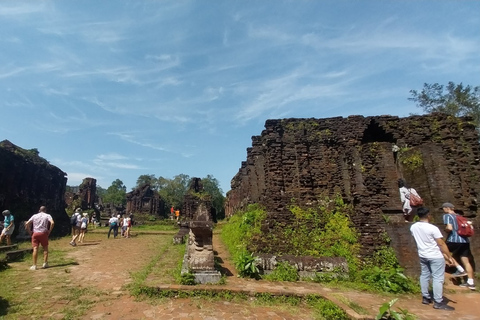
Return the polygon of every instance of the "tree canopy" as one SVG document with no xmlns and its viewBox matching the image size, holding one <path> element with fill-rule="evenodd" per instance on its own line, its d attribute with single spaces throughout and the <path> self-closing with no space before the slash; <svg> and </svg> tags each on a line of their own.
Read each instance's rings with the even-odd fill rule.
<svg viewBox="0 0 480 320">
<path fill-rule="evenodd" d="M 184 197 L 187 192 L 193 178 L 185 174 L 176 175 L 172 180 L 161 176 L 156 178 L 154 174 L 143 174 L 137 180 L 137 187 L 148 184 L 159 193 L 160 197 L 165 201 L 167 208 L 172 206 L 180 210 L 183 210 L 183 205 Z M 201 179 L 204 190 L 204 192 L 210 195 L 212 199 L 212 205 L 215 209 L 217 213 L 217 217 L 221 219 L 224 218 L 224 204 L 225 198 L 221 189 L 219 186 L 219 181 L 211 175 L 207 175 L 207 177 Z"/>
<path fill-rule="evenodd" d="M 108 204 L 106 203 L 111 203 L 117 206 L 126 204 L 126 187 L 120 179 L 115 179 L 117 180 L 113 181 L 111 186 L 107 188 L 103 195 L 103 203 Z"/>
<path fill-rule="evenodd" d="M 456 84 L 450 81 L 446 87 L 437 83 L 431 84 L 424 83 L 423 89 L 419 92 L 416 90 L 410 90 L 412 97 L 408 98 L 408 100 L 413 101 L 427 113 L 440 112 L 446 113 L 455 116 L 471 116 L 476 127 L 480 128 L 480 86 L 472 87 L 470 85 L 464 86 L 462 83 Z"/>
</svg>

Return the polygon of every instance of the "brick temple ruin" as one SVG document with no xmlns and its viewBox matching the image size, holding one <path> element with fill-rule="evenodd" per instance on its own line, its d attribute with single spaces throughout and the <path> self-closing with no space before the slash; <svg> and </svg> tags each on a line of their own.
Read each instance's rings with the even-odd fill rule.
<svg viewBox="0 0 480 320">
<path fill-rule="evenodd" d="M 28 150 L 17 146 L 6 139 L 0 143 L 0 208 L 3 210 L 8 209 L 13 213 L 17 226 L 14 231 L 14 237 L 18 234 L 20 222 L 28 220 L 33 214 L 37 213 L 40 206 L 45 205 L 55 221 L 55 227 L 52 232 L 54 236 L 62 236 L 67 234 L 70 230 L 69 219 L 65 210 L 64 194 L 65 194 L 67 180 L 66 173 L 51 164 L 46 160 L 39 156 L 38 150 L 34 149 Z"/>
<path fill-rule="evenodd" d="M 141 186 L 126 194 L 127 203 L 126 204 L 126 212 L 129 213 L 135 212 L 133 213 L 152 215 L 166 217 L 166 205 L 164 200 L 160 196 L 157 191 L 151 188 L 151 186 L 147 184 Z"/>
<path fill-rule="evenodd" d="M 261 229 L 264 234 L 275 232 L 275 224 L 292 222 L 293 216 L 287 208 L 293 199 L 306 208 L 315 203 L 320 196 L 340 194 L 344 200 L 354 206 L 354 214 L 350 217 L 360 234 L 361 256 L 368 256 L 385 244 L 392 245 L 401 264 L 408 274 L 418 274 L 418 260 L 415 243 L 409 231 L 410 224 L 403 221 L 397 179 L 403 178 L 418 191 L 433 214 L 435 223 L 443 230 L 441 204 L 449 200 L 473 220 L 477 230 L 479 222 L 477 217 L 480 188 L 480 162 L 479 139 L 476 129 L 470 118 L 456 118 L 442 113 L 402 118 L 387 115 L 370 117 L 356 116 L 316 119 L 295 119 L 267 120 L 261 135 L 252 137 L 252 147 L 247 149 L 247 158 L 231 182 L 231 190 L 227 193 L 226 206 L 226 216 L 230 215 L 252 203 L 262 204 L 266 208 L 267 218 Z M 272 242 L 256 244 L 257 252 L 281 252 L 282 242 Z M 474 236 L 471 240 L 473 256 L 480 260 L 480 241 Z"/>
</svg>

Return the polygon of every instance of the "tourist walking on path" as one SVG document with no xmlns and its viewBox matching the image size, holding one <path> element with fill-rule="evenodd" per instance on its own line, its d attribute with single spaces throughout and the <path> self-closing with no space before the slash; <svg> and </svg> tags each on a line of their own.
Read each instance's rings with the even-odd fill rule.
<svg viewBox="0 0 480 320">
<path fill-rule="evenodd" d="M 80 233 L 79 238 L 78 237 L 80 243 L 83 243 L 86 231 L 87 231 L 88 223 L 88 214 L 86 211 L 83 215 L 82 219 L 81 217 Z"/>
<path fill-rule="evenodd" d="M 131 229 L 133 221 L 132 218 L 133 215 L 130 215 L 126 220 L 126 227 L 127 225 L 125 237 L 128 238 L 130 238 L 131 234 Z"/>
<path fill-rule="evenodd" d="M 420 280 L 421 291 L 423 296 L 422 301 L 423 304 L 429 304 L 433 301 L 429 291 L 429 286 L 430 276 L 432 279 L 434 308 L 444 310 L 453 310 L 455 309 L 443 301 L 443 288 L 445 268 L 445 258 L 449 264 L 453 263 L 450 253 L 447 246 L 443 240 L 443 236 L 439 228 L 429 223 L 431 216 L 428 208 L 421 207 L 416 211 L 420 221 L 413 224 L 410 228 L 412 234 L 416 241 L 418 254 L 420 259 L 420 265 L 421 269 Z"/>
<path fill-rule="evenodd" d="M 0 244 L 3 243 L 4 238 L 6 238 L 6 241 L 7 245 L 11 245 L 11 236 L 13 233 L 15 226 L 14 221 L 14 217 L 9 210 L 5 210 L 1 213 L 4 217 L 4 227 L 1 233 L 0 240 Z"/>
<path fill-rule="evenodd" d="M 128 217 L 125 215 L 121 220 L 120 226 L 121 228 L 121 235 L 122 237 L 126 237 L 128 220 Z"/>
<path fill-rule="evenodd" d="M 180 210 L 177 209 L 175 212 L 176 220 L 177 222 L 179 220 L 180 214 Z"/>
<path fill-rule="evenodd" d="M 443 221 L 446 226 L 445 230 L 448 234 L 446 242 L 449 249 L 455 261 L 454 261 L 457 271 L 452 275 L 457 276 L 465 276 L 464 270 L 468 277 L 467 282 L 460 285 L 462 287 L 466 287 L 472 290 L 475 290 L 474 277 L 474 271 L 470 261 L 471 255 L 469 238 L 460 236 L 458 232 L 457 214 L 454 210 L 454 204 L 447 202 L 442 204 L 442 208 L 445 214 L 443 216 Z M 460 261 L 464 268 L 461 267 L 457 261 Z"/>
<path fill-rule="evenodd" d="M 82 210 L 79 208 L 77 208 L 71 218 L 71 222 L 72 232 L 71 230 L 72 235 L 72 239 L 70 243 L 69 244 L 73 246 L 76 246 L 76 240 L 79 238 L 81 230 L 80 231 L 81 221 L 81 216 Z"/>
<path fill-rule="evenodd" d="M 114 239 L 115 238 L 116 238 L 118 234 L 118 226 L 119 222 L 118 218 L 114 215 L 113 214 L 109 221 L 109 229 L 107 238 L 110 238 L 111 231 L 113 230 Z"/>
<path fill-rule="evenodd" d="M 33 215 L 26 223 L 26 230 L 30 233 L 33 250 L 33 264 L 30 268 L 30 270 L 37 270 L 37 264 L 38 248 L 40 244 L 43 249 L 44 256 L 44 260 L 42 268 L 48 268 L 48 238 L 54 226 L 54 221 L 50 214 L 46 213 L 46 206 L 41 206 L 38 213 Z M 31 226 L 33 226 L 33 231 L 31 227 Z"/>
<path fill-rule="evenodd" d="M 411 222 L 416 213 L 416 207 L 412 205 L 410 199 L 410 195 L 413 194 L 418 197 L 420 197 L 417 191 L 413 188 L 409 187 L 404 179 L 399 179 L 398 182 L 399 191 L 403 209 L 403 213 L 405 221 L 406 222 Z"/>
</svg>

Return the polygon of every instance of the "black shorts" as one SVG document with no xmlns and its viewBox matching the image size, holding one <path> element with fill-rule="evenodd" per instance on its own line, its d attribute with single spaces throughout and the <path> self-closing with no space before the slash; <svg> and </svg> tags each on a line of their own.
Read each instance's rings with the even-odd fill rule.
<svg viewBox="0 0 480 320">
<path fill-rule="evenodd" d="M 461 243 L 447 242 L 447 246 L 453 257 L 470 257 L 471 253 L 470 248 L 470 243 Z"/>
</svg>

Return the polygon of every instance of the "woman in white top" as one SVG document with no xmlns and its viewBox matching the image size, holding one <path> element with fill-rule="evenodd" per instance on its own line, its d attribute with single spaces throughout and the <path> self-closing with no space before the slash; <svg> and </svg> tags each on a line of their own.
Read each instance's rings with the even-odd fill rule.
<svg viewBox="0 0 480 320">
<path fill-rule="evenodd" d="M 405 222 L 411 222 L 416 212 L 416 207 L 412 206 L 410 203 L 410 194 L 414 194 L 419 197 L 419 195 L 415 189 L 409 187 L 404 179 L 399 179 L 398 184 L 400 195 L 401 200 L 403 208 L 403 213 L 405 220 Z"/>
</svg>

